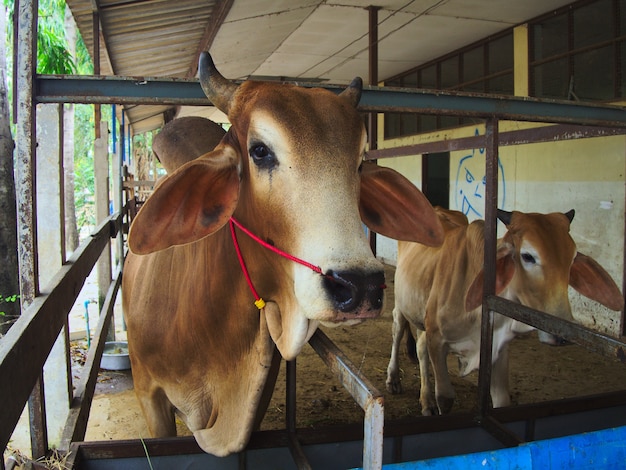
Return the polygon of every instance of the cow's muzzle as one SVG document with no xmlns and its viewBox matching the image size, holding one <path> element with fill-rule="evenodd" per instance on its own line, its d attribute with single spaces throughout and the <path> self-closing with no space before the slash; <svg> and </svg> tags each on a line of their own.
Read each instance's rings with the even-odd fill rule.
<svg viewBox="0 0 626 470">
<path fill-rule="evenodd" d="M 335 309 L 343 313 L 351 315 L 351 318 L 365 318 L 378 316 L 383 304 L 383 298 L 385 286 L 385 279 L 383 271 L 365 274 L 365 273 L 354 271 L 337 272 L 330 270 L 324 275 L 323 285 L 332 300 Z"/>
</svg>

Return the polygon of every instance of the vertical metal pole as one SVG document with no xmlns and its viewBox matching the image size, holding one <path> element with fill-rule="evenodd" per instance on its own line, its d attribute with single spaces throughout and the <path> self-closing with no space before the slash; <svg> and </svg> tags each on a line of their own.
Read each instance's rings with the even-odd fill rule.
<svg viewBox="0 0 626 470">
<path fill-rule="evenodd" d="M 34 100 L 34 84 L 37 59 L 37 14 L 38 4 L 37 0 L 22 0 L 19 5 L 18 35 L 22 40 L 18 41 L 17 58 L 17 82 L 16 96 L 17 110 L 16 195 L 18 211 L 18 260 L 20 275 L 20 290 L 22 309 L 28 307 L 39 293 L 38 276 L 35 184 L 36 123 L 36 110 Z M 43 370 L 28 401 L 31 430 L 31 440 L 32 454 L 35 459 L 47 454 L 48 446 L 43 379 Z"/>
<path fill-rule="evenodd" d="M 368 33 L 369 37 L 368 54 L 368 63 L 369 85 L 374 86 L 378 86 L 378 12 L 381 7 L 373 6 L 368 6 L 369 22 Z M 368 114 L 369 126 L 369 147 L 372 151 L 377 148 L 377 113 L 373 112 Z"/>
<path fill-rule="evenodd" d="M 369 20 L 369 24 L 368 28 L 369 34 L 368 60 L 369 76 L 369 84 L 373 86 L 378 86 L 378 11 L 381 7 L 373 6 L 368 6 Z M 368 113 L 369 141 L 369 150 L 377 149 L 377 136 L 378 130 L 377 121 L 378 115 L 374 112 Z M 376 233 L 370 231 L 369 234 L 371 251 L 376 255 L 377 247 Z"/>
<path fill-rule="evenodd" d="M 96 214 L 96 223 L 100 223 L 109 216 L 109 181 L 110 183 L 109 172 L 108 133 L 108 123 L 105 121 L 100 121 L 100 137 L 94 143 L 95 204 Z M 111 281 L 112 277 L 111 245 L 109 240 L 106 248 L 103 250 L 97 263 L 97 276 L 99 305 L 100 313 L 105 314 L 102 310 Z M 115 320 L 112 318 L 110 328 L 107 334 L 107 341 L 115 341 Z"/>
<path fill-rule="evenodd" d="M 13 117 L 13 123 L 17 125 L 17 110 L 18 106 L 17 102 L 18 80 L 18 69 L 19 63 L 18 56 L 19 44 L 18 46 L 19 36 L 19 22 L 20 0 L 14 0 L 13 30 L 13 67 L 12 84 L 14 92 L 14 98 L 12 103 Z"/>
<path fill-rule="evenodd" d="M 288 432 L 295 432 L 296 426 L 296 420 L 295 416 L 296 410 L 296 360 L 286 361 L 286 428 Z"/>
<path fill-rule="evenodd" d="M 66 245 L 66 228 L 65 219 L 66 215 L 65 210 L 65 181 L 64 158 L 65 149 L 64 148 L 65 140 L 64 135 L 65 131 L 64 124 L 64 112 L 65 108 L 63 103 L 58 103 L 59 123 L 59 159 L 58 163 L 59 175 L 59 216 L 61 263 L 65 264 L 67 260 Z"/>
<path fill-rule="evenodd" d="M 286 361 L 286 427 L 288 438 L 288 446 L 297 468 L 300 470 L 309 470 L 312 468 L 309 463 L 298 440 L 296 432 L 296 360 Z"/>
<path fill-rule="evenodd" d="M 622 293 L 626 293 L 626 235 L 624 238 L 623 253 L 622 255 L 623 263 Z M 626 336 L 626 307 L 624 304 L 621 311 L 619 329 L 621 336 Z M 626 206 L 625 204 L 624 219 L 624 234 L 626 234 Z"/>
<path fill-rule="evenodd" d="M 123 159 L 124 135 L 123 120 L 120 126 L 120 132 L 118 144 L 116 150 L 116 165 L 118 169 L 117 176 L 117 192 L 115 196 L 117 199 L 117 209 L 120 214 L 120 224 L 117 239 L 117 250 L 120 268 L 120 270 L 123 270 L 124 260 L 124 232 L 123 228 L 124 194 L 123 184 L 124 182 Z M 127 327 L 123 321 L 123 323 L 124 329 Z M 115 109 L 113 113 L 115 116 Z"/>
<path fill-rule="evenodd" d="M 383 430 L 384 426 L 384 399 L 381 395 L 372 399 L 365 408 L 364 429 L 363 466 L 364 470 L 376 470 L 382 468 L 383 460 L 384 434 Z"/>
<path fill-rule="evenodd" d="M 99 40 L 100 36 L 99 19 L 99 13 L 95 10 L 92 14 L 92 24 L 93 46 L 94 76 L 100 75 L 100 44 Z M 95 137 L 97 139 L 101 137 L 100 132 L 101 108 L 99 104 L 94 104 L 94 115 Z"/>
<path fill-rule="evenodd" d="M 485 143 L 486 147 L 486 192 L 485 207 L 484 274 L 483 298 L 495 294 L 496 239 L 497 218 L 498 174 L 498 118 L 489 118 L 486 123 Z M 491 381 L 493 320 L 494 312 L 487 309 L 483 302 L 481 328 L 481 344 L 478 388 L 478 397 L 479 417 L 484 417 L 490 408 L 490 385 Z"/>
</svg>

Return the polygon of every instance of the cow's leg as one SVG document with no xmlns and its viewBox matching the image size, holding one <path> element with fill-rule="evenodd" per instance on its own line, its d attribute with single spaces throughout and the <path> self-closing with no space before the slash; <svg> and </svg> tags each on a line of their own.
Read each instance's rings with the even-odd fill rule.
<svg viewBox="0 0 626 470">
<path fill-rule="evenodd" d="M 433 372 L 435 381 L 435 395 L 439 413 L 443 415 L 449 413 L 452 408 L 455 397 L 455 392 L 451 382 L 447 366 L 447 356 L 449 351 L 449 347 L 441 335 L 438 331 L 432 332 L 426 331 L 426 338 L 427 346 L 433 368 Z"/>
<path fill-rule="evenodd" d="M 416 347 L 420 372 L 420 402 L 423 416 L 428 416 L 438 414 L 430 381 L 430 360 L 427 345 L 427 337 L 424 331 L 418 330 L 417 346 Z"/>
<path fill-rule="evenodd" d="M 490 391 L 492 402 L 494 408 L 506 406 L 510 406 L 511 402 L 509 388 L 509 364 L 508 343 L 502 347 L 497 359 L 492 366 L 491 377 L 491 386 Z"/>
<path fill-rule="evenodd" d="M 402 386 L 399 371 L 399 353 L 401 341 L 404 335 L 405 329 L 409 328 L 407 320 L 398 308 L 393 308 L 393 314 L 392 337 L 392 344 L 391 355 L 387 370 L 386 389 L 393 394 L 398 394 L 402 392 Z"/>
<path fill-rule="evenodd" d="M 137 387 L 137 381 L 135 381 L 134 386 L 138 400 L 147 423 L 149 431 L 152 437 L 172 437 L 176 436 L 176 427 L 174 409 L 171 403 L 162 389 L 158 389 L 150 391 Z"/>
</svg>

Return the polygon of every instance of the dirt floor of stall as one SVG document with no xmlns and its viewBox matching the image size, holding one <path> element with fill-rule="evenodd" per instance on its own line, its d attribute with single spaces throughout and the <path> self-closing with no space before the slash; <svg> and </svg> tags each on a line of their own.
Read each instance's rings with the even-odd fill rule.
<svg viewBox="0 0 626 470">
<path fill-rule="evenodd" d="M 512 341 L 510 352 L 510 385 L 514 404 L 536 403 L 542 401 L 581 396 L 626 389 L 626 366 L 618 361 L 588 351 L 575 345 L 556 347 L 539 343 L 536 332 Z M 323 328 L 324 332 L 339 346 L 359 370 L 384 394 L 385 418 L 391 420 L 410 418 L 421 414 L 418 398 L 419 388 L 419 374 L 417 366 L 403 353 L 401 357 L 403 394 L 393 395 L 385 390 L 386 371 L 390 353 L 393 297 L 393 267 L 387 266 L 388 289 L 385 311 L 381 318 L 350 327 Z M 297 427 L 321 427 L 336 424 L 362 422 L 364 413 L 332 375 L 311 347 L 307 345 L 297 360 Z M 148 432 L 133 391 L 130 371 L 121 372 L 101 371 L 85 440 L 103 440 L 148 437 Z M 475 409 L 477 397 L 477 371 L 465 377 L 458 377 L 457 359 L 450 355 L 449 366 L 457 396 L 452 413 Z M 285 429 L 285 367 L 283 363 L 273 396 L 262 425 L 262 429 Z M 186 435 L 190 432 L 179 422 L 179 434 Z"/>
</svg>

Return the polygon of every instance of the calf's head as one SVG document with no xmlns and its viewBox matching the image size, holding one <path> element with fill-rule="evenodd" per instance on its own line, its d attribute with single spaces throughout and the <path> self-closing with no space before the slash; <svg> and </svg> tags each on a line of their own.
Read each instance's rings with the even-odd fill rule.
<svg viewBox="0 0 626 470">
<path fill-rule="evenodd" d="M 569 320 L 573 320 L 568 294 L 568 285 L 587 297 L 600 303 L 613 310 L 621 310 L 624 302 L 622 294 L 610 275 L 593 259 L 577 251 L 576 245 L 569 232 L 571 222 L 574 216 L 574 210 L 564 213 L 539 214 L 535 213 L 509 212 L 498 210 L 498 217 L 508 228 L 498 247 L 496 273 L 496 294 L 503 295 L 526 306 Z M 466 308 L 471 309 L 477 307 L 482 302 L 482 279 L 472 285 L 466 299 Z M 561 341 L 552 335 L 540 331 L 539 336 L 544 343 L 557 344 Z"/>
<path fill-rule="evenodd" d="M 366 134 L 362 119 L 356 109 L 361 93 L 361 79 L 356 79 L 339 95 L 320 89 L 309 89 L 285 84 L 247 81 L 239 85 L 220 76 L 207 52 L 200 57 L 199 73 L 201 85 L 211 102 L 228 115 L 232 126 L 219 145 L 212 151 L 179 168 L 162 182 L 141 209 L 131 228 L 128 244 L 135 253 L 144 254 L 200 240 L 222 229 L 232 216 L 265 242 L 322 269 L 321 275 L 304 266 L 284 259 L 241 236 L 242 250 L 254 284 L 266 303 L 264 310 L 271 336 L 286 359 L 295 356 L 320 323 L 358 322 L 381 314 L 384 279 L 382 264 L 372 255 L 361 219 L 374 231 L 393 238 L 420 242 L 429 245 L 440 245 L 443 239 L 442 228 L 431 206 L 419 190 L 397 172 L 364 161 Z"/>
</svg>

